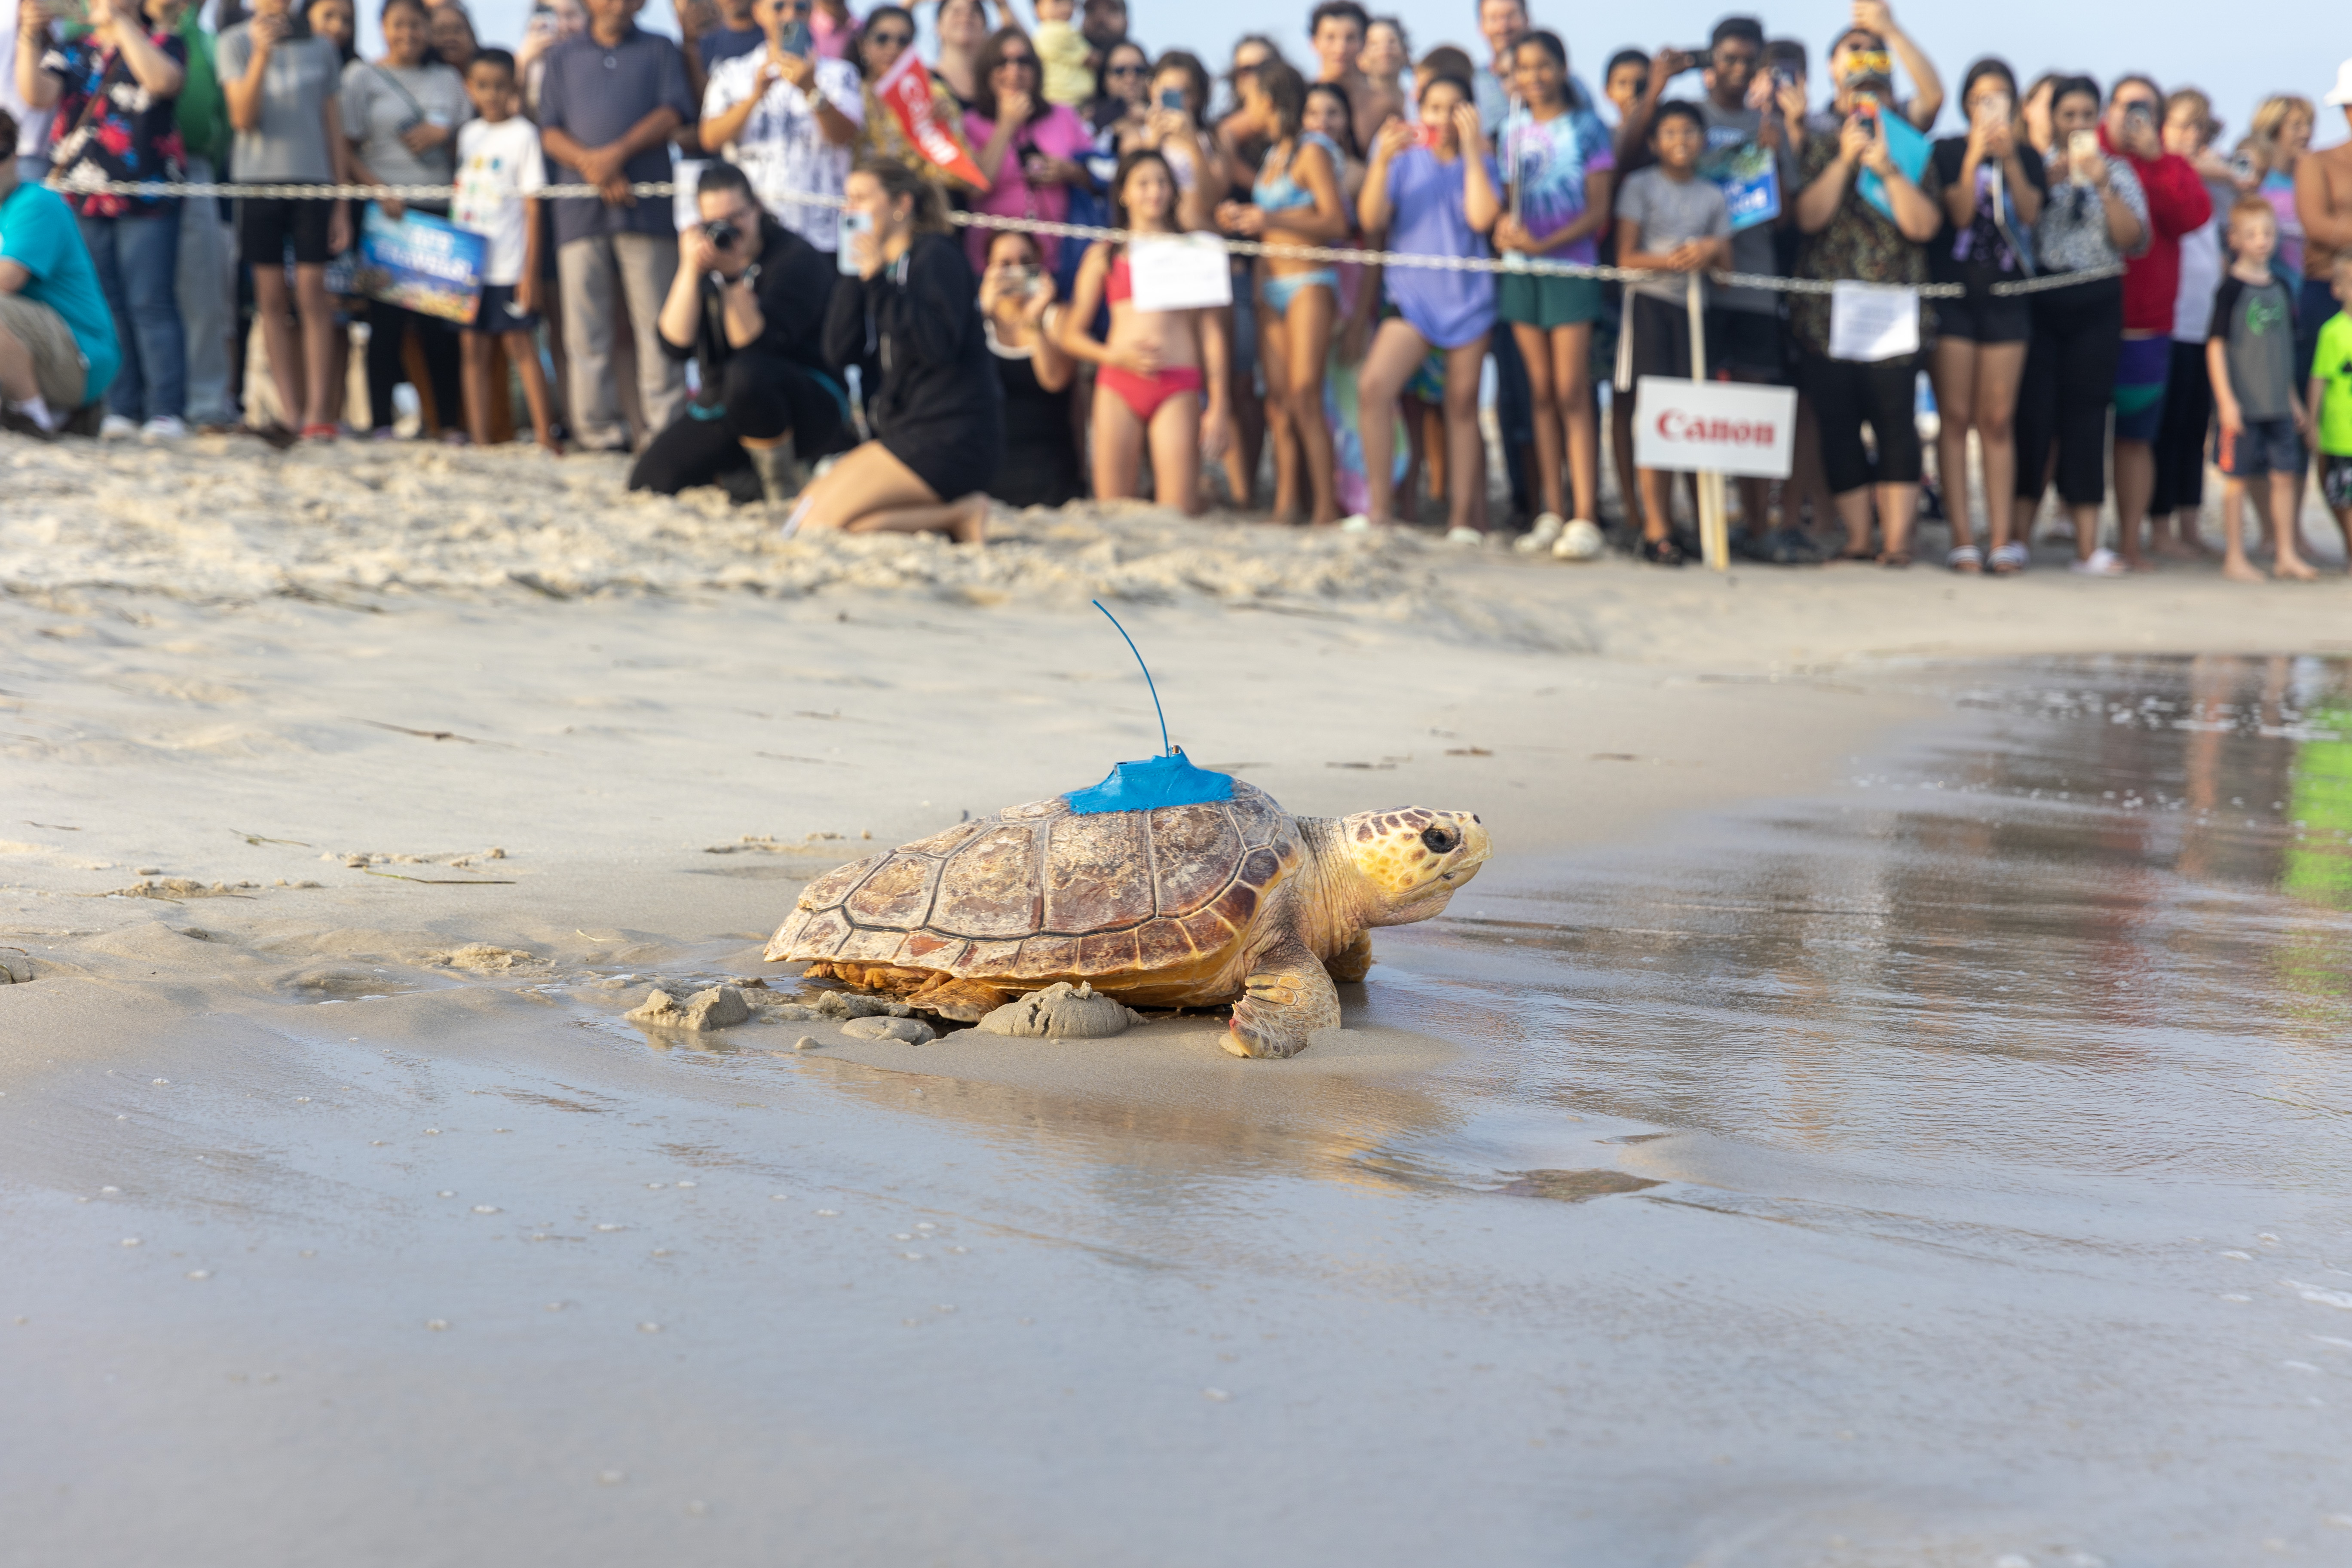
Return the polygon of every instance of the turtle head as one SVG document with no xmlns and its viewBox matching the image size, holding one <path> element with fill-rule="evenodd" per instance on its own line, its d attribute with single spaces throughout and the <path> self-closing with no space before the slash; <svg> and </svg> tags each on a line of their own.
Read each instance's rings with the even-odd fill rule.
<svg viewBox="0 0 2352 1568">
<path fill-rule="evenodd" d="M 1370 886 L 1376 902 L 1367 925 L 1393 925 L 1425 920 L 1441 912 L 1454 891 L 1472 879 L 1491 852 L 1490 839 L 1477 815 L 1410 806 L 1391 811 L 1360 813 L 1339 819 L 1340 841 L 1349 860 Z"/>
</svg>

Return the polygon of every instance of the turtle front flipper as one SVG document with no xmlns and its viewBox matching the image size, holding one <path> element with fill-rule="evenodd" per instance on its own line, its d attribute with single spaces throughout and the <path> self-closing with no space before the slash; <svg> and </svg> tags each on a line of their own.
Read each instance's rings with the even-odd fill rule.
<svg viewBox="0 0 2352 1568">
<path fill-rule="evenodd" d="M 1306 1048 L 1313 1030 L 1339 1026 L 1341 1020 L 1339 1003 L 1331 977 L 1309 947 L 1294 933 L 1285 935 L 1263 952 L 1244 983 L 1244 994 L 1235 1002 L 1229 1028 L 1220 1043 L 1228 1053 L 1244 1058 L 1287 1058 Z"/>
</svg>

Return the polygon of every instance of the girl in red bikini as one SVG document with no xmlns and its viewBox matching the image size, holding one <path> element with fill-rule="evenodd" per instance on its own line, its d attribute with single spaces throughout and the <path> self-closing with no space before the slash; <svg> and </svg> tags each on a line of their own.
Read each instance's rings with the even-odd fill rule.
<svg viewBox="0 0 2352 1568">
<path fill-rule="evenodd" d="M 1068 353 L 1099 366 L 1092 410 L 1093 480 L 1097 500 L 1137 496 L 1142 457 L 1149 441 L 1158 503 L 1193 516 L 1200 512 L 1200 464 L 1223 453 L 1229 428 L 1227 349 L 1222 311 L 1212 310 L 1145 310 L 1133 305 L 1128 247 L 1097 241 L 1089 247 L 1075 279 L 1070 308 L 1062 317 L 1061 344 Z M 1156 151 L 1135 151 L 1122 157 L 1112 184 L 1116 225 L 1139 235 L 1174 235 L 1177 185 L 1167 161 Z M 1110 313 L 1108 340 L 1096 340 L 1090 327 L 1106 300 Z"/>
</svg>

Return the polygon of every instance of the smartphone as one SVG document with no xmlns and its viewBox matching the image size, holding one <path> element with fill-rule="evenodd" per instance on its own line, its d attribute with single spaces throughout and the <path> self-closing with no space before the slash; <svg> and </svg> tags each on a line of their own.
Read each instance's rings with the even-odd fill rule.
<svg viewBox="0 0 2352 1568">
<path fill-rule="evenodd" d="M 2070 160 L 2079 162 L 2097 154 L 2097 139 L 2095 132 L 2088 130 L 2079 130 L 2070 133 L 2068 140 L 2068 153 Z"/>
<path fill-rule="evenodd" d="M 2011 116 L 2013 107 L 2007 94 L 1994 94 L 1979 101 L 1977 112 L 1979 119 L 1997 123 L 2007 121 Z"/>
<path fill-rule="evenodd" d="M 779 46 L 782 52 L 800 58 L 808 58 L 814 46 L 812 30 L 804 21 L 795 20 L 782 30 Z"/>
<path fill-rule="evenodd" d="M 2251 184 L 2258 175 L 2254 159 L 2250 152 L 2241 150 L 2229 160 L 2229 166 L 2234 177 L 2240 182 Z"/>
<path fill-rule="evenodd" d="M 860 268 L 856 258 L 852 242 L 854 237 L 871 233 L 873 226 L 871 216 L 867 212 L 844 207 L 837 214 L 837 268 L 843 276 L 859 276 Z"/>
<path fill-rule="evenodd" d="M 1185 109 L 1183 89 L 1180 88 L 1166 88 L 1160 90 L 1157 97 L 1158 108 L 1181 112 Z"/>
<path fill-rule="evenodd" d="M 1796 87 L 1800 79 L 1793 69 L 1786 66 L 1774 66 L 1771 69 L 1770 75 L 1777 89 L 1785 89 Z"/>
</svg>

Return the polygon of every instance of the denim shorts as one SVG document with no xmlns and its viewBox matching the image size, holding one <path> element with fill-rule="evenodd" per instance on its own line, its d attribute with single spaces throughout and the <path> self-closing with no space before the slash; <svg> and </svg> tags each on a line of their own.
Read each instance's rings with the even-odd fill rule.
<svg viewBox="0 0 2352 1568">
<path fill-rule="evenodd" d="M 2252 479 L 2273 474 L 2297 474 L 2304 465 L 2304 449 L 2295 424 L 2292 418 L 2249 421 L 2235 436 L 2224 428 L 2217 434 L 2217 465 L 2224 475 L 2236 479 Z"/>
</svg>

